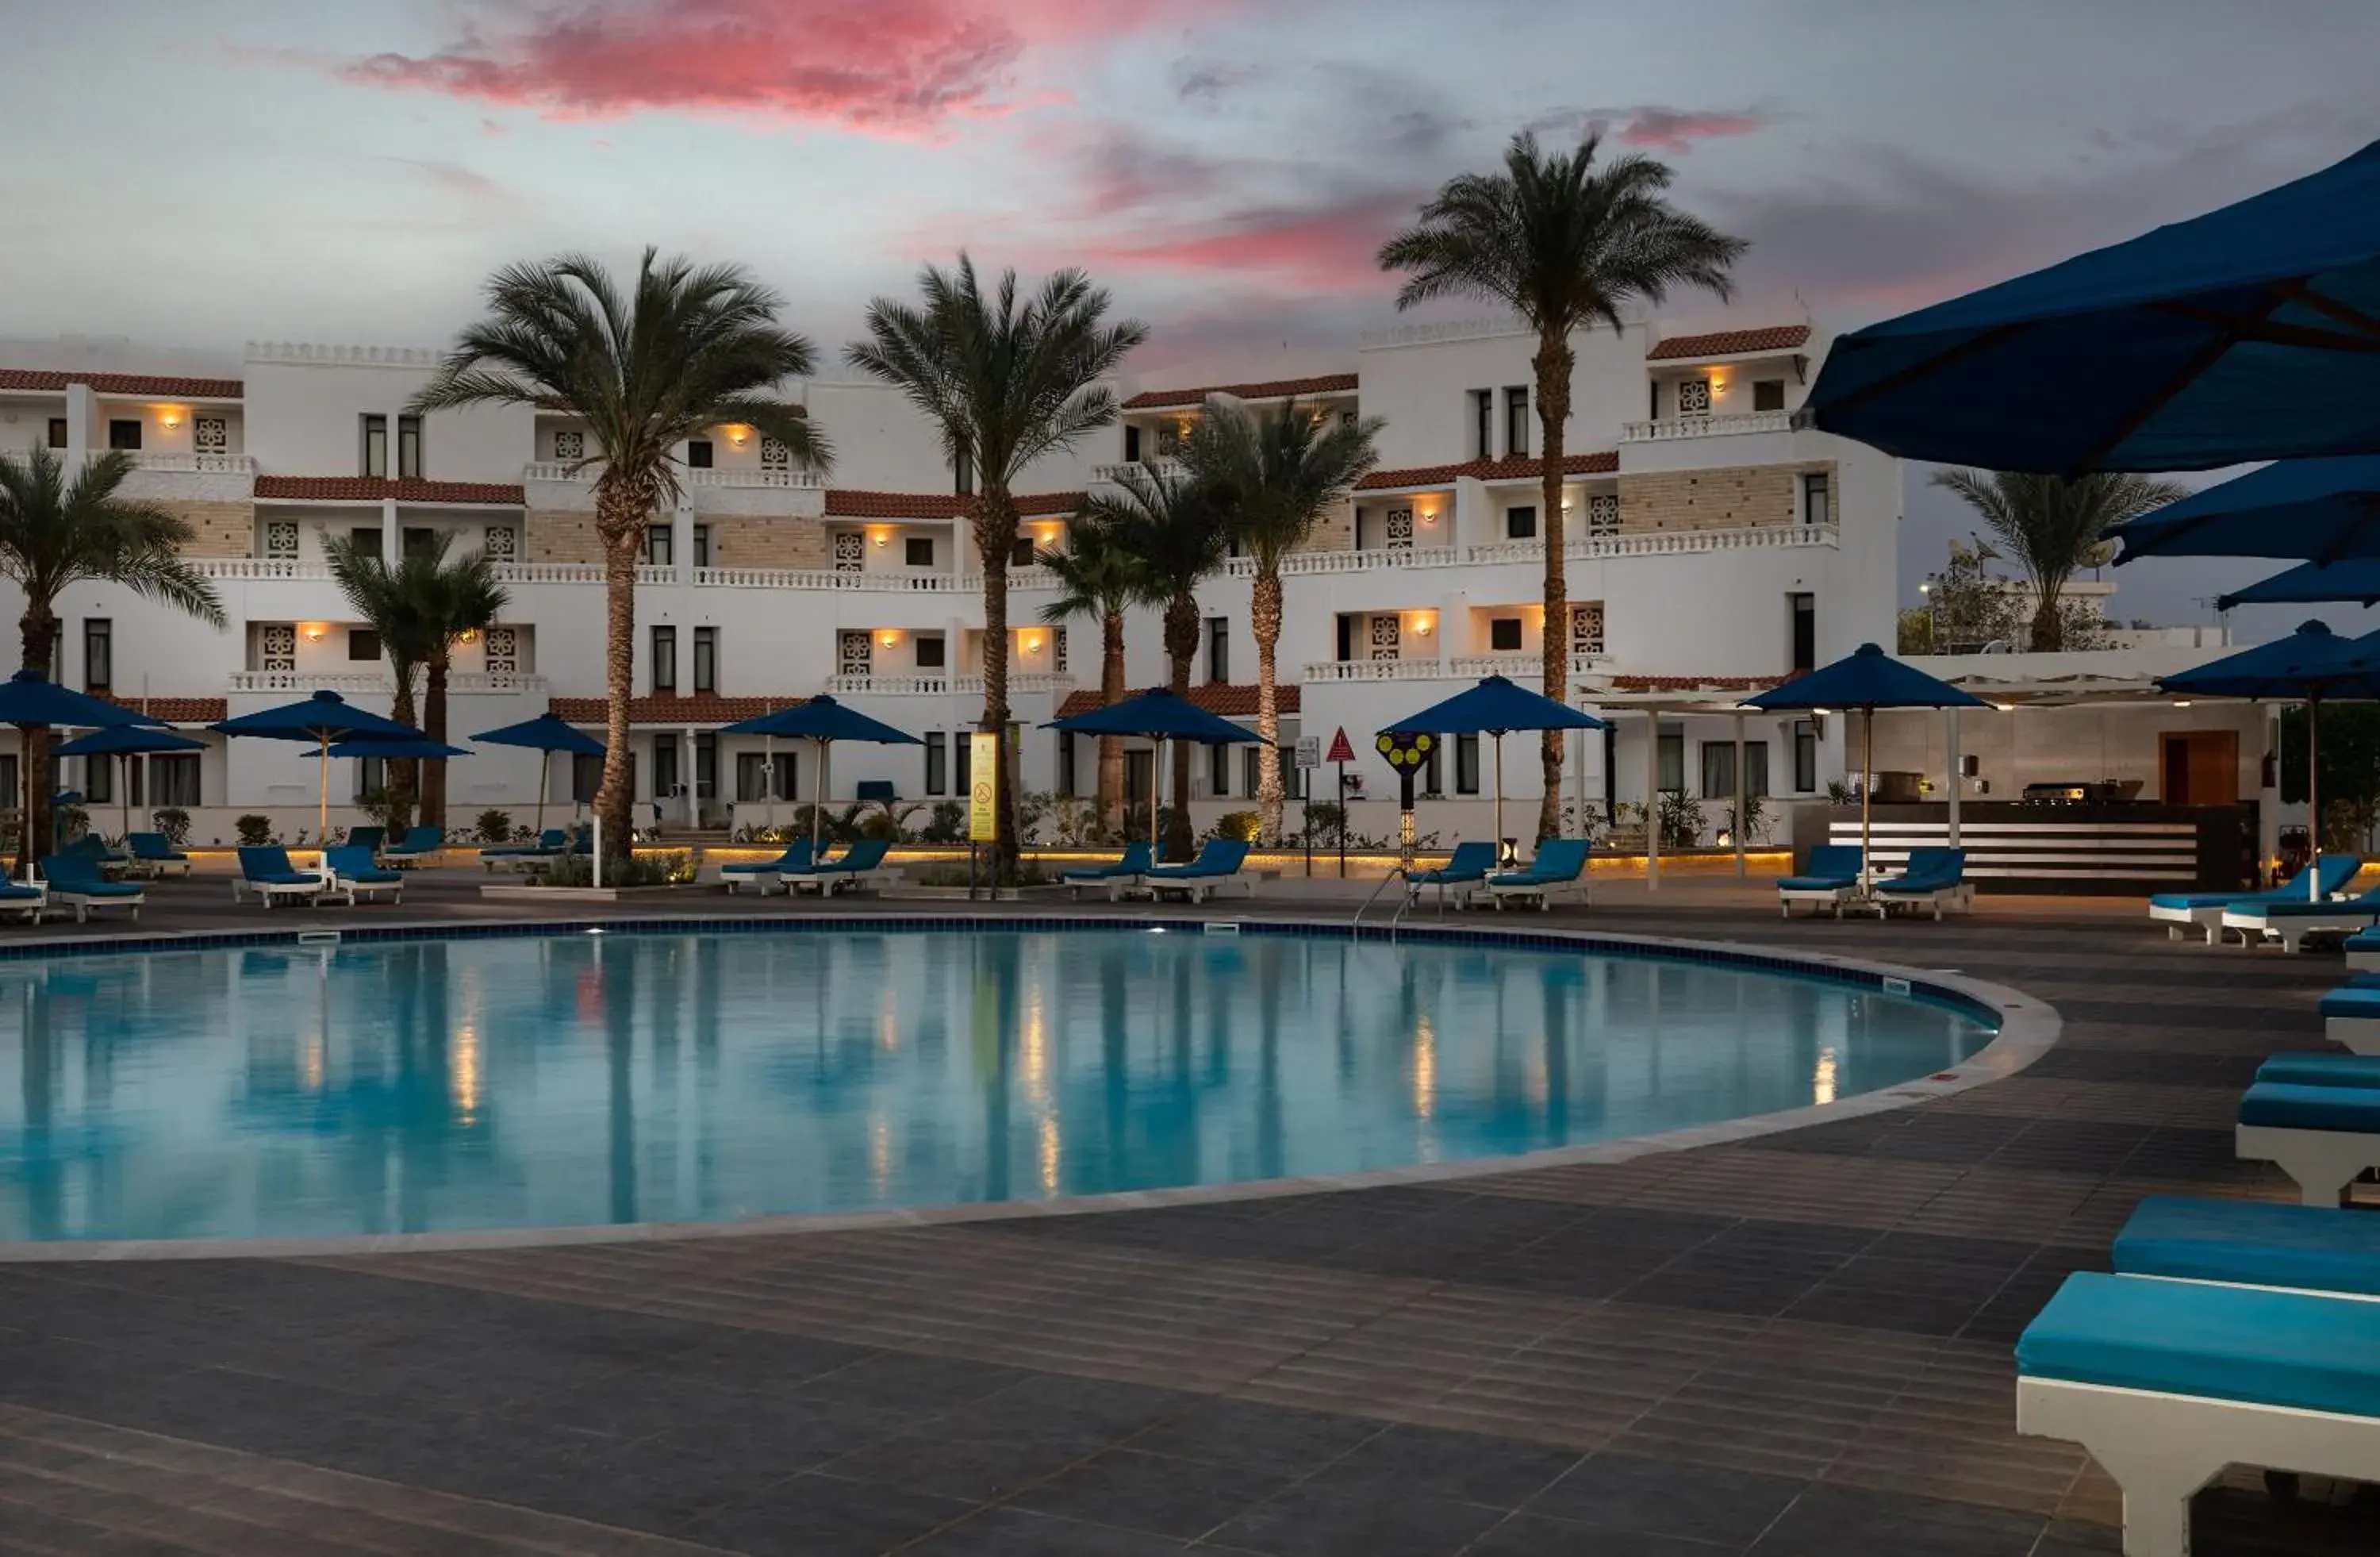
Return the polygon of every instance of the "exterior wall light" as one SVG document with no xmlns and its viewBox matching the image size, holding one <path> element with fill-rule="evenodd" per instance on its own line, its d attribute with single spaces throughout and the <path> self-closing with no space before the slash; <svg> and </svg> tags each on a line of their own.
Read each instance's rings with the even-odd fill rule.
<svg viewBox="0 0 2380 1557">
<path fill-rule="evenodd" d="M 899 642 L 900 635 L 896 630 L 885 630 L 880 636 L 879 641 L 881 646 L 888 648 L 895 646 Z"/>
<path fill-rule="evenodd" d="M 310 642 L 321 642 L 325 636 L 325 630 L 321 625 L 310 624 L 304 628 L 304 635 Z"/>
</svg>

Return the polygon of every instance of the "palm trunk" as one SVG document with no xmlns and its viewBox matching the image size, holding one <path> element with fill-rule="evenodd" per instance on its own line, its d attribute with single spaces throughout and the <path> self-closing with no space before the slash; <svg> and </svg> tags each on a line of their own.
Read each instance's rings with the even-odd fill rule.
<svg viewBox="0 0 2380 1557">
<path fill-rule="evenodd" d="M 634 764 L 630 742 L 630 701 L 633 690 L 636 577 L 647 505 L 637 503 L 629 493 L 598 487 L 598 529 L 604 547 L 606 598 L 606 754 L 594 809 L 601 828 L 607 865 L 616 870 L 631 858 Z"/>
<path fill-rule="evenodd" d="M 421 729 L 431 742 L 444 743 L 447 735 L 448 690 L 451 663 L 449 655 L 443 650 L 429 660 Z M 419 765 L 422 821 L 425 826 L 443 828 L 446 823 L 446 762 L 442 759 L 428 759 Z"/>
<path fill-rule="evenodd" d="M 415 798 L 419 795 L 418 764 L 407 760 L 388 764 L 388 786 L 394 800 L 388 821 L 397 837 L 411 824 Z M 415 666 L 398 662 L 395 666 L 396 682 L 390 716 L 397 723 L 414 726 L 417 723 L 414 681 Z"/>
<path fill-rule="evenodd" d="M 1098 803 L 1101 831 L 1110 838 L 1120 840 L 1124 836 L 1124 779 L 1125 760 L 1123 738 L 1116 735 L 1099 737 L 1098 770 Z M 1109 707 L 1125 697 L 1124 617 L 1123 612 L 1109 612 L 1102 620 L 1103 645 L 1101 676 L 1101 705 Z"/>
<path fill-rule="evenodd" d="M 17 873 L 20 879 L 30 876 L 33 863 L 51 848 L 51 798 L 55 789 L 49 726 L 19 726 L 24 792 L 20 816 L 19 845 Z M 21 668 L 48 675 L 52 665 L 58 622 L 48 600 L 31 599 L 20 618 Z"/>
<path fill-rule="evenodd" d="M 1285 800 L 1280 765 L 1276 670 L 1277 647 L 1283 618 L 1282 590 L 1276 559 L 1261 557 L 1252 589 L 1251 623 L 1257 649 L 1257 692 L 1260 840 L 1268 846 L 1279 845 Z"/>
<path fill-rule="evenodd" d="M 2037 581 L 2037 604 L 2029 631 L 2029 649 L 2034 652 L 2057 652 L 2063 649 L 2063 638 L 2060 596 L 2064 580 L 2044 578 Z"/>
<path fill-rule="evenodd" d="M 1540 508 L 1544 550 L 1543 694 L 1567 705 L 1569 693 L 1570 614 L 1566 578 L 1565 522 L 1561 505 L 1565 429 L 1574 359 L 1565 334 L 1543 331 L 1533 361 L 1542 445 Z M 1537 829 L 1538 841 L 1560 835 L 1565 736 L 1560 731 L 1546 731 L 1542 737 L 1543 790 Z"/>
<path fill-rule="evenodd" d="M 981 728 L 997 736 L 995 870 L 1002 876 L 1014 872 L 1019 856 L 1015 786 L 1016 768 L 1007 733 L 1011 716 L 1009 700 L 1008 561 L 1018 535 L 1019 518 L 1005 485 L 986 488 L 978 501 L 974 530 L 984 570 L 985 634 L 982 646 L 986 701 Z"/>
<path fill-rule="evenodd" d="M 1191 670 L 1198 648 L 1199 613 L 1195 596 L 1180 595 L 1169 602 L 1164 612 L 1163 629 L 1169 669 L 1169 686 L 1175 696 L 1186 699 L 1190 688 Z M 1195 835 L 1187 803 L 1191 767 L 1191 742 L 1177 740 L 1170 743 L 1172 756 L 1170 783 L 1174 805 L 1164 830 L 1164 854 L 1172 861 L 1187 861 L 1195 851 Z M 1152 800 L 1161 810 L 1164 797 L 1157 795 Z"/>
</svg>

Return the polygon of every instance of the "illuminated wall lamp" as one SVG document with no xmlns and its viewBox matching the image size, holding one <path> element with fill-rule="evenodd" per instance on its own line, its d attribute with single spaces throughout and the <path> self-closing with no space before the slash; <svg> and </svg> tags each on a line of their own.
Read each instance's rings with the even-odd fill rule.
<svg viewBox="0 0 2380 1557">
<path fill-rule="evenodd" d="M 318 625 L 310 625 L 304 628 L 304 635 L 310 642 L 321 642 L 326 635 L 323 627 Z"/>
<path fill-rule="evenodd" d="M 894 646 L 898 643 L 900 636 L 897 631 L 886 630 L 880 635 L 879 641 L 881 646 L 889 648 Z"/>
<path fill-rule="evenodd" d="M 1042 645 L 1042 639 L 1038 634 L 1027 634 L 1023 639 L 1023 647 L 1026 652 L 1030 654 L 1038 652 Z"/>
<path fill-rule="evenodd" d="M 173 409 L 167 409 L 160 413 L 160 423 L 165 429 L 170 430 L 177 428 L 181 422 L 181 413 Z"/>
<path fill-rule="evenodd" d="M 749 435 L 747 430 L 739 425 L 732 425 L 726 429 L 728 440 L 733 446 L 740 448 L 746 445 Z"/>
<path fill-rule="evenodd" d="M 1417 637 L 1426 638 L 1431 635 L 1434 629 L 1434 619 L 1427 614 L 1416 618 L 1415 628 Z"/>
</svg>

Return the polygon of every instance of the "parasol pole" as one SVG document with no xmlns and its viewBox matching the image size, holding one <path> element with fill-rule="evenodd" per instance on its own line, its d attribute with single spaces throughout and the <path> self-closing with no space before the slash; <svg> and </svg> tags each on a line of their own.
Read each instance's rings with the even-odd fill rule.
<svg viewBox="0 0 2380 1557">
<path fill-rule="evenodd" d="M 1491 733 L 1494 743 L 1495 779 L 1494 812 L 1495 857 L 1500 869 L 1506 864 L 1502 815 L 1503 792 L 1501 759 L 1501 743 L 1505 731 L 1498 730 Z"/>
<path fill-rule="evenodd" d="M 2318 783 L 2318 731 L 2319 699 L 2318 696 L 2308 698 L 2308 766 L 2307 784 L 2309 816 L 2309 854 L 2306 870 L 2309 901 L 2318 901 L 2321 895 L 2319 870 L 2321 846 Z"/>
<path fill-rule="evenodd" d="M 820 823 L 820 809 L 826 802 L 829 794 L 827 770 L 828 753 L 828 742 L 823 736 L 815 740 L 817 761 L 817 793 L 811 805 L 812 823 L 813 866 L 819 863 Z"/>
<path fill-rule="evenodd" d="M 1862 800 L 1862 858 L 1861 882 L 1863 898 L 1873 894 L 1872 848 L 1873 728 L 1875 706 L 1871 704 L 1863 709 L 1864 750 L 1860 789 Z"/>
<path fill-rule="evenodd" d="M 128 851 L 129 816 L 128 773 L 130 759 L 129 753 L 117 753 L 118 771 L 117 785 L 122 820 L 122 833 Z"/>
<path fill-rule="evenodd" d="M 329 737 L 327 732 L 318 732 L 319 772 L 320 786 L 318 846 L 327 847 L 327 800 L 328 785 L 327 772 Z"/>
<path fill-rule="evenodd" d="M 540 837 L 543 832 L 542 820 L 550 780 L 550 764 L 552 750 L 548 748 L 540 751 L 540 773 L 536 809 L 536 826 Z"/>
</svg>

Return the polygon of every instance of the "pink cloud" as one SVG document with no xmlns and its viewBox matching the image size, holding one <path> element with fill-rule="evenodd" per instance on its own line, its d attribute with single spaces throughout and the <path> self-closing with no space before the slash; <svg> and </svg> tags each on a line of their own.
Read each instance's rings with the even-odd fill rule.
<svg viewBox="0 0 2380 1557">
<path fill-rule="evenodd" d="M 1015 67 L 1027 50 L 1043 45 L 1098 41 L 1139 30 L 1161 15 L 1156 0 L 582 0 L 534 9 L 516 0 L 484 0 L 485 22 L 467 19 L 451 43 L 431 55 L 382 54 L 339 64 L 336 71 L 351 80 L 397 91 L 425 91 L 563 118 L 609 118 L 658 110 L 745 116 L 877 133 L 915 133 L 951 117 L 1000 113 Z"/>
<path fill-rule="evenodd" d="M 1696 141 L 1751 134 L 1767 126 L 1767 117 L 1754 111 L 1706 111 L 1682 110 L 1656 105 L 1645 105 L 1613 112 L 1611 116 L 1621 120 L 1612 136 L 1622 143 L 1679 153 L 1690 152 Z"/>
<path fill-rule="evenodd" d="M 1223 219 L 1211 227 L 1186 227 L 1144 238 L 1119 237 L 1076 249 L 1086 262 L 1133 270 L 1226 274 L 1236 277 L 1290 284 L 1329 293 L 1380 290 L 1384 286 L 1375 257 L 1381 242 L 1415 212 L 1417 196 L 1389 193 L 1317 210 L 1267 209 Z"/>
</svg>

